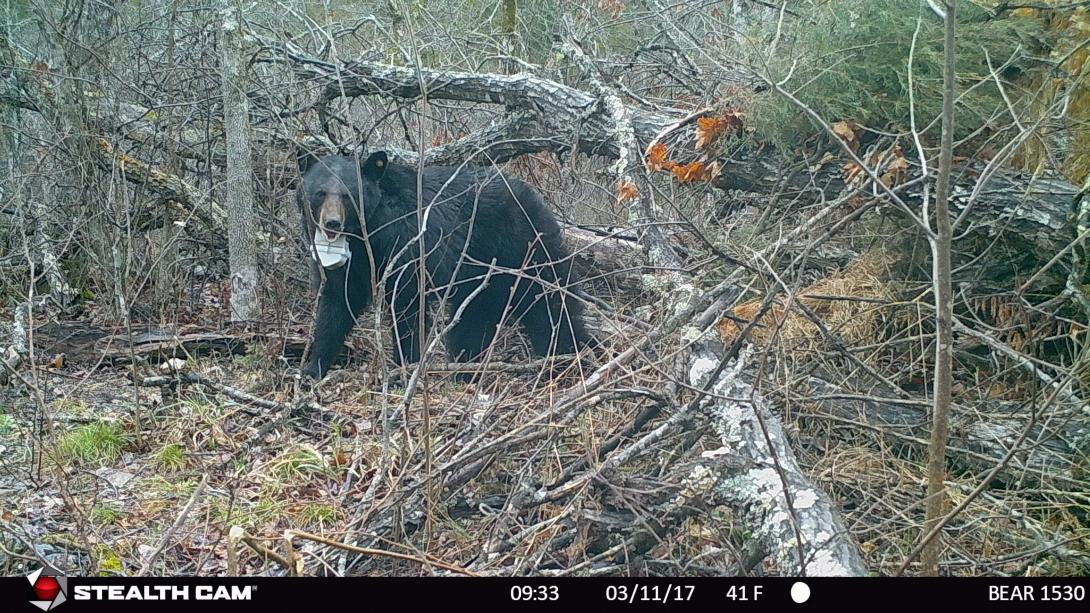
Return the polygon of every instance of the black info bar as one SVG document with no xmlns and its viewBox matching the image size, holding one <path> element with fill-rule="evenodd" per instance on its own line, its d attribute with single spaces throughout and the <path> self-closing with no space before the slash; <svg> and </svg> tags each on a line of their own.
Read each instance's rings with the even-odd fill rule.
<svg viewBox="0 0 1090 613">
<path fill-rule="evenodd" d="M 226 611 L 337 610 L 349 605 L 354 610 L 379 610 L 389 604 L 408 609 L 495 611 L 542 610 L 573 611 L 572 607 L 594 610 L 761 611 L 794 611 L 819 610 L 920 613 L 922 607 L 966 607 L 970 610 L 1005 611 L 1086 611 L 1088 578 L 725 578 L 703 577 L 677 578 L 498 578 L 372 577 L 326 578 L 219 577 L 129 578 L 67 577 L 38 573 L 25 577 L 0 578 L 0 608 L 6 611 L 191 611 L 196 607 Z"/>
</svg>

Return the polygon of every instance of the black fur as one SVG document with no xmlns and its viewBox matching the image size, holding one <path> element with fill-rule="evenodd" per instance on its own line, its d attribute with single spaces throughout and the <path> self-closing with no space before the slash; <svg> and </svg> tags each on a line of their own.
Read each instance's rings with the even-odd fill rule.
<svg viewBox="0 0 1090 613">
<path fill-rule="evenodd" d="M 452 359 L 472 362 L 491 344 L 500 323 L 521 322 L 536 355 L 572 353 L 592 343 L 583 323 L 581 303 L 571 295 L 576 280 L 555 218 L 531 186 L 490 169 L 426 167 L 422 179 L 422 201 L 427 212 L 424 232 L 427 302 L 445 298 L 451 317 L 483 282 L 493 261 L 495 266 L 487 284 L 466 308 L 445 339 Z M 322 270 L 313 262 L 314 280 L 324 277 L 310 358 L 304 371 L 315 378 L 323 377 L 339 353 L 356 317 L 372 302 L 372 281 L 388 273 L 384 293 L 394 321 L 394 358 L 400 365 L 420 360 L 419 318 L 428 311 L 420 308 L 417 280 L 419 253 L 417 234 L 417 168 L 390 163 L 384 153 L 376 153 L 359 165 L 353 157 L 300 158 L 303 179 L 296 197 L 303 215 L 306 245 L 312 245 L 318 214 L 329 197 L 347 202 L 343 231 L 348 234 L 352 258 L 340 268 Z"/>
</svg>

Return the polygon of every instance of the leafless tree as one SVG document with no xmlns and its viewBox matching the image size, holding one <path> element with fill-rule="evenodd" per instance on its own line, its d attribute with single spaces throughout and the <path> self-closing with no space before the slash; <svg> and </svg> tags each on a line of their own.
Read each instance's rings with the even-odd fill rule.
<svg viewBox="0 0 1090 613">
<path fill-rule="evenodd" d="M 928 497 L 923 534 L 928 537 L 943 515 L 945 501 L 946 453 L 949 436 L 950 407 L 952 398 L 954 339 L 953 332 L 953 304 L 951 252 L 952 248 L 952 224 L 949 200 L 953 147 L 956 58 L 955 35 L 956 25 L 955 0 L 945 0 L 944 5 L 944 51 L 945 59 L 943 73 L 942 133 L 935 191 L 935 235 L 929 239 L 932 249 L 936 328 L 932 427 L 927 468 L 928 474 Z M 934 537 L 922 554 L 922 574 L 937 575 L 942 541 Z"/>
</svg>

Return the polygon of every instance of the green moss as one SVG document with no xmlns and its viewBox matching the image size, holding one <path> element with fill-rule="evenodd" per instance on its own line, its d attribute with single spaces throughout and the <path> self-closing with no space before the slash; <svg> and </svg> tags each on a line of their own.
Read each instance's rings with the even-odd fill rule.
<svg viewBox="0 0 1090 613">
<path fill-rule="evenodd" d="M 153 495 L 165 497 L 186 497 L 190 496 L 197 486 L 197 481 L 190 479 L 184 479 L 176 481 L 169 480 L 159 475 L 155 475 L 141 480 L 140 487 L 143 491 Z"/>
<path fill-rule="evenodd" d="M 98 545 L 95 550 L 98 562 L 98 576 L 110 576 L 122 573 L 123 569 L 123 565 L 120 556 L 114 551 L 104 545 Z"/>
<path fill-rule="evenodd" d="M 255 369 L 269 366 L 269 361 L 266 357 L 266 352 L 265 348 L 257 344 L 249 346 L 244 354 L 236 356 L 233 361 L 239 367 L 245 369 Z"/>
<path fill-rule="evenodd" d="M 327 504 L 312 503 L 303 506 L 299 514 L 300 521 L 307 526 L 325 526 L 335 521 L 338 516 L 338 512 L 336 508 Z"/>
<path fill-rule="evenodd" d="M 62 398 L 54 402 L 53 407 L 56 412 L 67 415 L 76 416 L 82 416 L 88 414 L 88 407 L 84 401 L 72 399 Z"/>
<path fill-rule="evenodd" d="M 311 447 L 300 447 L 286 452 L 277 457 L 272 464 L 275 474 L 284 481 L 307 481 L 314 477 L 327 476 L 333 476 L 336 472 L 326 461 L 319 451 Z"/>
<path fill-rule="evenodd" d="M 77 538 L 72 534 L 68 532 L 60 532 L 56 533 L 50 533 L 42 537 L 42 542 L 53 545 L 67 545 L 82 549 Z"/>
</svg>

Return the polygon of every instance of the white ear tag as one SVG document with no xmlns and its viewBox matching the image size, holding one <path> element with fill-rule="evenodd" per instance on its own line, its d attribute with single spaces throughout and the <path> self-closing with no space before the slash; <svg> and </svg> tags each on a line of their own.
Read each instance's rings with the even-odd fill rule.
<svg viewBox="0 0 1090 613">
<path fill-rule="evenodd" d="M 320 229 L 315 232 L 313 241 L 314 245 L 313 255 L 323 267 L 329 269 L 339 267 L 348 261 L 352 257 L 346 234 L 338 234 L 334 240 L 330 241 Z"/>
</svg>

